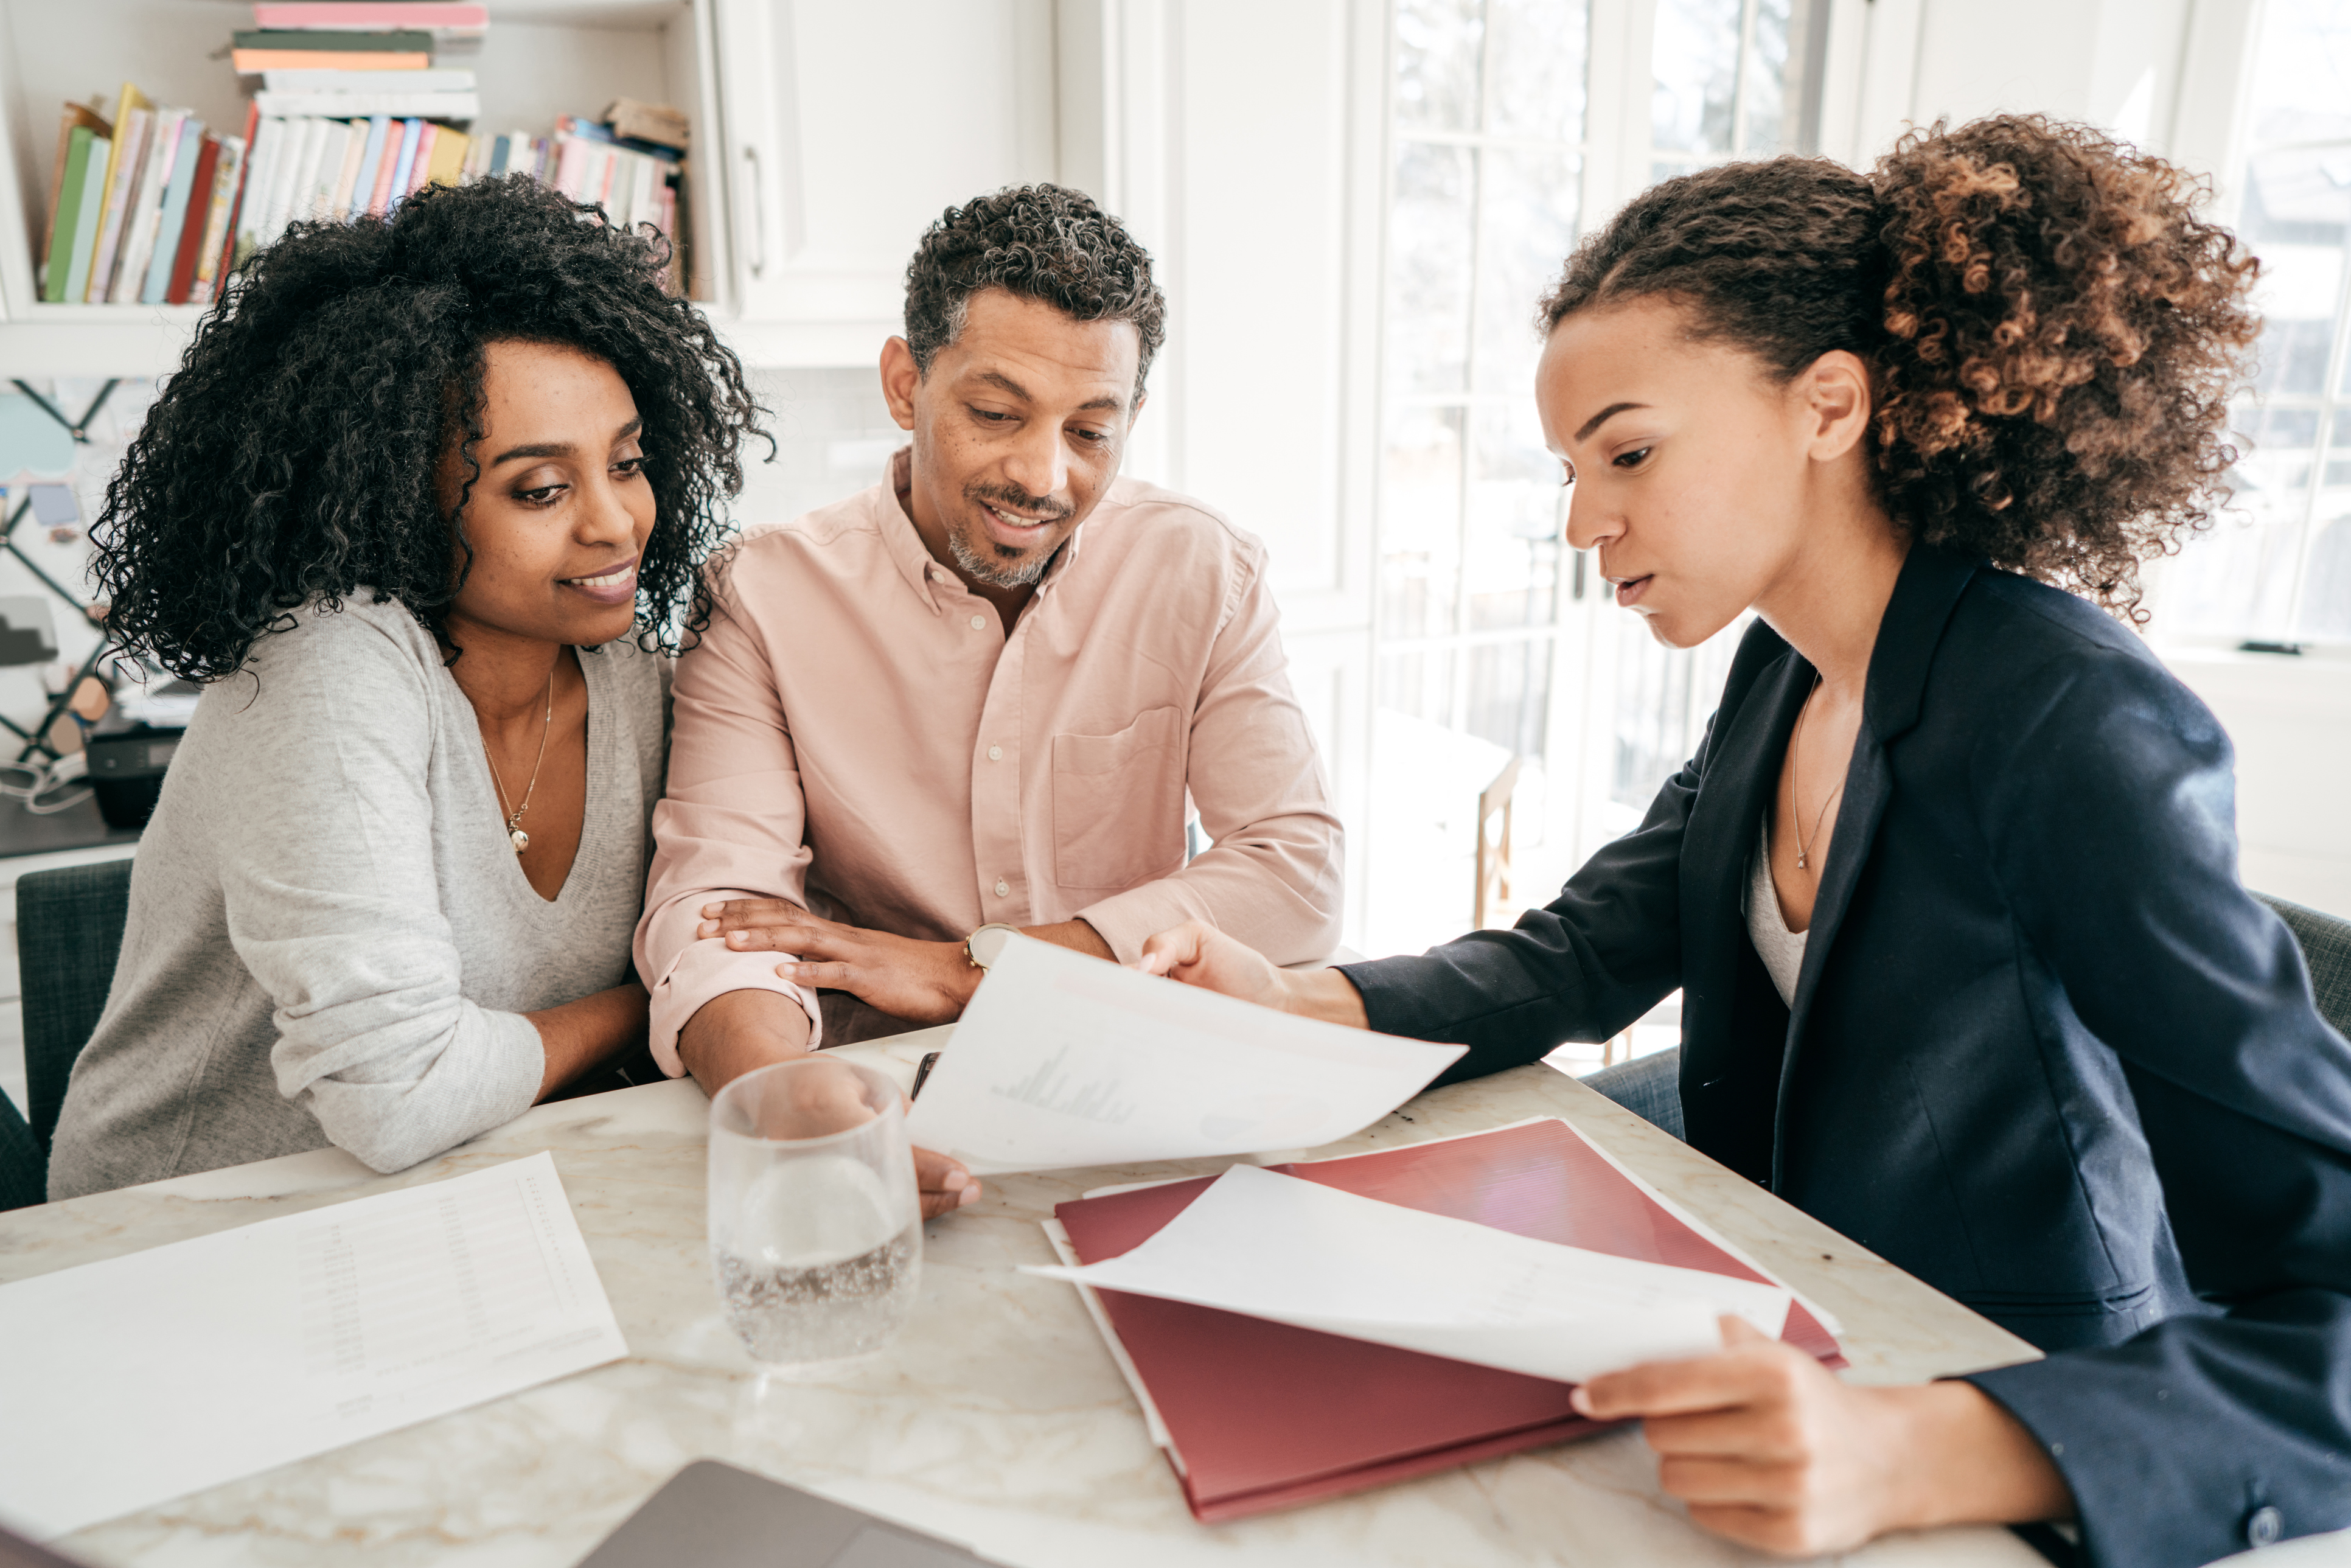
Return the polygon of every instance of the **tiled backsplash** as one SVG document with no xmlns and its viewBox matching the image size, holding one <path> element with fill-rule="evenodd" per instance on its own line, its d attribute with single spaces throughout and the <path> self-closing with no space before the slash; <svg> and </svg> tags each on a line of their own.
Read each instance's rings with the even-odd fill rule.
<svg viewBox="0 0 2351 1568">
<path fill-rule="evenodd" d="M 879 481 L 886 457 L 909 438 L 892 421 L 882 394 L 877 369 L 866 368 L 753 371 L 749 377 L 755 393 L 770 412 L 768 423 L 777 444 L 774 461 L 766 462 L 764 444 L 755 443 L 744 457 L 745 486 L 733 509 L 736 520 L 746 527 L 785 520 L 843 498 Z"/>
</svg>

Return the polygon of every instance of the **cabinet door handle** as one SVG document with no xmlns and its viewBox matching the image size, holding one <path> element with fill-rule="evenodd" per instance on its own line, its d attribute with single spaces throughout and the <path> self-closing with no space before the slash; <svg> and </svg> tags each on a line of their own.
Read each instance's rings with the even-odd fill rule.
<svg viewBox="0 0 2351 1568">
<path fill-rule="evenodd" d="M 750 225 L 756 246 L 754 255 L 748 263 L 748 270 L 754 278 L 763 277 L 767 255 L 764 203 L 758 156 L 755 146 L 747 145 L 743 150 L 743 158 L 749 170 L 747 188 L 750 200 L 752 221 Z"/>
</svg>

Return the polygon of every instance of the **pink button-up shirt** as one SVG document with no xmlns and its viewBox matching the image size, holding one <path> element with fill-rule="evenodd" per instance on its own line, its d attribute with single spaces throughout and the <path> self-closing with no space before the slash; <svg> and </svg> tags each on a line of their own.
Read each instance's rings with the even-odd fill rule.
<svg viewBox="0 0 2351 1568">
<path fill-rule="evenodd" d="M 653 812 L 656 848 L 634 957 L 650 993 L 654 1056 L 674 1076 L 676 1033 L 703 1004 L 725 991 L 755 988 L 796 996 L 818 1020 L 814 997 L 775 976 L 776 953 L 737 953 L 695 934 L 705 904 L 737 897 L 782 897 L 826 917 L 924 940 L 957 940 L 986 921 L 1033 926 L 1081 917 L 1128 963 L 1149 935 L 1190 918 L 1211 923 L 1282 964 L 1323 956 L 1337 943 L 1343 843 L 1309 729 L 1290 688 L 1260 543 L 1196 501 L 1126 478 L 1116 482 L 1066 544 L 1008 638 L 997 610 L 932 558 L 904 508 L 907 453 L 900 451 L 881 485 L 790 523 L 751 531 L 723 565 L 712 626 L 677 664 L 667 795 Z M 840 993 L 825 993 L 826 1034 L 836 1041 L 906 1027 Z M 1212 847 L 1186 862 L 1186 791 Z"/>
</svg>

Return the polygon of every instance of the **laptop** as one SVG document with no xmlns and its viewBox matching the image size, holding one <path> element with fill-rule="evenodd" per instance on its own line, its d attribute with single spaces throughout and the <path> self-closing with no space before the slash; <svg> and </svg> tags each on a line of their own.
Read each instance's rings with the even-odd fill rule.
<svg viewBox="0 0 2351 1568">
<path fill-rule="evenodd" d="M 966 1568 L 987 1561 L 958 1547 L 719 1461 L 697 1459 L 669 1480 L 580 1564 L 580 1568 Z M 25 1568 L 48 1568 L 47 1564 L 28 1559 Z"/>
</svg>

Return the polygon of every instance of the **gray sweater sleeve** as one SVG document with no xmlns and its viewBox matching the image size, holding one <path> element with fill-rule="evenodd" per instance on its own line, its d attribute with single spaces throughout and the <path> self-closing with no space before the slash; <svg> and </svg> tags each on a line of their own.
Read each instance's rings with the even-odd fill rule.
<svg viewBox="0 0 2351 1568">
<path fill-rule="evenodd" d="M 486 1010 L 461 995 L 461 959 L 442 909 L 432 850 L 435 803 L 428 789 L 427 763 L 436 733 L 427 673 L 395 633 L 357 614 L 323 616 L 303 639 L 263 638 L 249 669 L 259 684 L 250 703 L 231 704 L 204 784 L 229 934 L 235 951 L 272 1001 L 278 1038 L 270 1057 L 280 1093 L 313 1114 L 329 1139 L 381 1172 L 400 1169 L 513 1118 L 534 1103 L 544 1071 L 544 1048 L 536 1028 L 521 1014 Z"/>
</svg>

